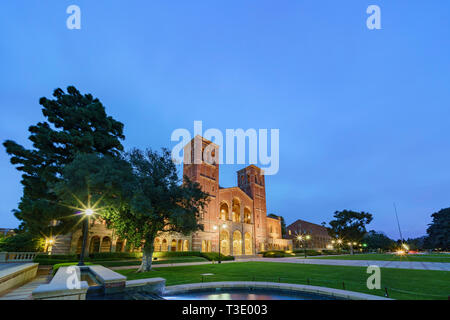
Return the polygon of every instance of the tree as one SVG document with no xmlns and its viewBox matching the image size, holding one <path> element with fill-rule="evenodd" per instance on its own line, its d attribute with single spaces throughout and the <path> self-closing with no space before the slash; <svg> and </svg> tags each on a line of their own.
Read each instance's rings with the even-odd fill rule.
<svg viewBox="0 0 450 320">
<path fill-rule="evenodd" d="M 426 240 L 426 245 L 430 248 L 437 248 L 442 250 L 446 250 L 450 249 L 450 208 L 445 208 L 447 209 L 442 209 L 438 212 L 432 214 L 431 216 L 433 219 L 427 230 L 428 236 Z"/>
<path fill-rule="evenodd" d="M 334 214 L 334 220 L 329 222 L 330 227 L 328 229 L 329 234 L 333 237 L 337 237 L 345 241 L 349 241 L 351 243 L 356 242 L 360 242 L 363 238 L 366 233 L 366 225 L 370 223 L 373 219 L 372 214 L 364 212 L 357 212 L 349 210 L 345 210 L 341 211 L 336 211 Z M 350 244 L 351 253 L 353 254 L 353 248 Z"/>
<path fill-rule="evenodd" d="M 363 238 L 364 243 L 367 244 L 367 248 L 372 249 L 376 249 L 389 250 L 394 248 L 395 246 L 395 241 L 386 236 L 384 233 L 371 230 L 366 234 Z"/>
<path fill-rule="evenodd" d="M 98 213 L 119 236 L 136 247 L 143 247 L 143 257 L 139 271 L 151 271 L 154 240 L 159 232 L 176 232 L 187 234 L 203 229 L 202 225 L 198 224 L 198 218 L 201 211 L 205 208 L 209 195 L 201 190 L 200 184 L 191 182 L 186 176 L 184 183 L 179 180 L 176 167 L 171 158 L 169 151 L 165 149 L 160 153 L 150 150 L 142 151 L 134 149 L 120 159 L 106 156 L 100 157 L 93 155 L 79 155 L 64 171 L 64 179 L 57 189 L 61 197 L 75 204 L 76 200 L 70 200 L 75 195 L 84 197 L 81 202 L 91 202 Z"/>
<path fill-rule="evenodd" d="M 123 132 L 123 124 L 106 115 L 104 106 L 98 99 L 94 99 L 91 94 L 82 95 L 75 87 L 69 86 L 66 93 L 61 89 L 54 90 L 54 99 L 41 98 L 39 102 L 42 106 L 42 113 L 48 120 L 29 127 L 30 134 L 29 139 L 33 144 L 33 149 L 28 149 L 10 139 L 2 143 L 11 157 L 10 161 L 23 173 L 21 182 L 24 188 L 18 207 L 14 212 L 15 216 L 22 221 L 20 229 L 29 231 L 34 234 L 45 234 L 65 232 L 72 228 L 74 220 L 64 218 L 73 213 L 67 207 L 61 206 L 52 186 L 60 181 L 62 171 L 65 165 L 71 163 L 77 153 L 90 153 L 117 156 L 124 149 L 120 140 L 124 139 Z M 51 223 L 56 220 L 60 222 L 56 225 Z"/>
<path fill-rule="evenodd" d="M 267 216 L 275 219 L 276 219 L 280 218 L 281 230 L 282 236 L 285 236 L 286 234 L 286 226 L 284 218 L 281 216 L 276 215 L 272 213 Z"/>
<path fill-rule="evenodd" d="M 426 236 L 421 236 L 423 237 L 412 238 L 408 238 L 406 242 L 409 248 L 409 250 L 414 250 L 414 251 L 418 250 L 422 250 L 425 249 L 425 244 Z"/>
<path fill-rule="evenodd" d="M 44 240 L 40 237 L 35 236 L 28 232 L 20 232 L 12 236 L 4 237 L 0 237 L 0 251 L 13 252 L 34 252 L 43 251 L 44 245 Z"/>
</svg>

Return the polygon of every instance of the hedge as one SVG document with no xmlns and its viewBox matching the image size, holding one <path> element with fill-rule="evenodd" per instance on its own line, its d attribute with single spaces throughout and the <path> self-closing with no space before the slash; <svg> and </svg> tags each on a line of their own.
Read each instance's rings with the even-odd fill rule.
<svg viewBox="0 0 450 320">
<path fill-rule="evenodd" d="M 94 253 L 85 258 L 84 261 L 112 261 L 142 259 L 142 252 L 118 252 L 116 253 Z M 218 252 L 207 252 L 185 251 L 175 252 L 177 251 L 168 251 L 166 252 L 154 252 L 153 257 L 157 259 L 160 258 L 174 257 L 193 256 L 202 257 L 210 261 L 216 261 L 220 258 Z M 74 254 L 64 255 L 54 255 L 40 254 L 35 257 L 34 262 L 38 262 L 42 265 L 52 265 L 71 262 L 79 260 L 79 255 Z M 234 260 L 234 257 L 221 254 L 221 261 Z"/>
<path fill-rule="evenodd" d="M 78 262 L 68 262 L 66 263 L 62 263 L 54 264 L 53 267 L 52 271 L 52 275 L 55 275 L 57 271 L 60 267 L 67 266 L 73 266 L 78 264 Z M 92 263 L 88 262 L 86 262 L 85 265 L 92 265 Z"/>
<path fill-rule="evenodd" d="M 273 250 L 269 251 L 263 251 L 259 253 L 262 253 L 263 257 L 277 258 L 286 257 L 291 257 L 295 255 L 294 253 L 289 253 L 285 251 L 277 250 Z"/>
</svg>

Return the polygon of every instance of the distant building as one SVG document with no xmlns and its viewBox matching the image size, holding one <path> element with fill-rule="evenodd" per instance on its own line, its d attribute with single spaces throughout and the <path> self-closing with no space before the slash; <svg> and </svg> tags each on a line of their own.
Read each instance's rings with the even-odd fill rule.
<svg viewBox="0 0 450 320">
<path fill-rule="evenodd" d="M 15 234 L 14 229 L 8 228 L 0 228 L 0 235 L 5 236 L 11 236 Z"/>
<path fill-rule="evenodd" d="M 319 250 L 326 249 L 331 243 L 331 238 L 328 234 L 327 229 L 323 226 L 302 220 L 299 219 L 293 223 L 286 227 L 287 231 L 286 238 L 292 239 L 295 248 L 303 248 L 303 242 L 296 239 L 300 235 L 308 235 L 311 237 L 306 244 L 307 248 Z"/>
</svg>

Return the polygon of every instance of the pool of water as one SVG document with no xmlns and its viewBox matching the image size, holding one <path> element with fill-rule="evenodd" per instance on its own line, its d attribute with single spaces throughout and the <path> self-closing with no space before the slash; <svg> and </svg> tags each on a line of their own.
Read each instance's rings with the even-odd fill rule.
<svg viewBox="0 0 450 320">
<path fill-rule="evenodd" d="M 292 291 L 277 290 L 267 289 L 268 290 L 260 289 L 251 290 L 249 289 L 215 289 L 211 290 L 197 291 L 164 296 L 163 297 L 164 299 L 171 300 L 337 300 L 333 297 L 306 293 L 301 292 L 297 293 Z"/>
<path fill-rule="evenodd" d="M 80 276 L 80 280 L 82 281 L 86 281 L 89 287 L 102 285 L 101 284 L 96 278 L 95 275 L 90 272 L 87 270 L 81 270 Z"/>
</svg>

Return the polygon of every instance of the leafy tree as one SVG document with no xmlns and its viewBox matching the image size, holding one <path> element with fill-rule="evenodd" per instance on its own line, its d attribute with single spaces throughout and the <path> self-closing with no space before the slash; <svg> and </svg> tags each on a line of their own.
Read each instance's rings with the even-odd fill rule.
<svg viewBox="0 0 450 320">
<path fill-rule="evenodd" d="M 445 208 L 447 209 L 442 209 L 438 212 L 434 213 L 431 215 L 433 219 L 427 230 L 428 236 L 426 240 L 426 243 L 429 248 L 437 248 L 442 250 L 446 250 L 450 249 L 450 208 Z"/>
<path fill-rule="evenodd" d="M 43 251 L 44 247 L 44 240 L 40 237 L 38 237 L 28 232 L 20 232 L 12 236 L 4 237 L 0 238 L 0 251 L 13 252 L 36 252 Z"/>
<path fill-rule="evenodd" d="M 423 237 L 413 238 L 408 238 L 406 242 L 410 250 L 421 250 L 425 249 L 425 244 L 426 236 L 421 236 Z"/>
<path fill-rule="evenodd" d="M 121 159 L 106 156 L 100 157 L 93 155 L 79 155 L 64 171 L 63 182 L 58 185 L 57 190 L 61 197 L 75 204 L 74 194 L 77 198 L 82 197 L 81 204 L 85 201 L 92 203 L 98 213 L 119 236 L 136 247 L 143 246 L 143 253 L 142 264 L 138 271 L 147 271 L 151 270 L 154 240 L 159 232 L 176 232 L 188 234 L 204 228 L 198 224 L 198 218 L 200 211 L 204 209 L 209 195 L 203 192 L 198 183 L 193 183 L 186 178 L 182 185 L 177 175 L 176 167 L 170 156 L 170 152 L 165 149 L 160 153 L 151 150 L 143 151 L 134 149 Z"/>
<path fill-rule="evenodd" d="M 277 219 L 280 218 L 281 230 L 282 236 L 285 236 L 286 234 L 286 226 L 285 222 L 284 217 L 276 215 L 272 213 L 267 216 L 273 218 Z"/>
<path fill-rule="evenodd" d="M 395 241 L 386 236 L 384 233 L 371 230 L 363 237 L 363 241 L 367 244 L 367 248 L 372 249 L 376 249 L 389 250 L 394 248 L 395 246 Z"/>
<path fill-rule="evenodd" d="M 123 132 L 123 124 L 106 115 L 104 106 L 98 99 L 94 99 L 91 94 L 82 95 L 75 87 L 69 86 L 66 93 L 61 89 L 54 90 L 54 99 L 41 98 L 39 102 L 42 106 L 42 113 L 47 120 L 28 127 L 30 134 L 29 139 L 33 145 L 33 149 L 28 149 L 10 139 L 2 143 L 11 157 L 11 163 L 17 166 L 18 170 L 22 172 L 23 195 L 20 200 L 18 207 L 14 212 L 15 216 L 22 221 L 20 229 L 29 231 L 34 234 L 42 234 L 47 235 L 53 232 L 57 233 L 68 231 L 73 225 L 74 219 L 63 219 L 72 213 L 68 208 L 59 205 L 57 196 L 54 191 L 52 186 L 59 182 L 64 165 L 71 163 L 77 153 L 90 153 L 117 156 L 123 148 L 120 140 L 124 139 Z M 56 220 L 60 221 L 58 225 L 51 224 Z"/>
<path fill-rule="evenodd" d="M 360 242 L 363 238 L 366 233 L 366 225 L 370 223 L 373 219 L 372 214 L 364 212 L 357 212 L 349 210 L 345 210 L 341 211 L 336 211 L 334 214 L 334 220 L 329 222 L 330 227 L 328 229 L 329 234 L 333 237 L 337 237 L 345 241 L 354 242 Z M 353 254 L 353 249 L 351 245 L 351 251 Z"/>
</svg>

